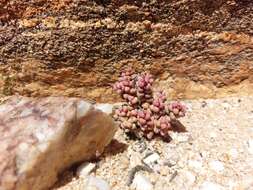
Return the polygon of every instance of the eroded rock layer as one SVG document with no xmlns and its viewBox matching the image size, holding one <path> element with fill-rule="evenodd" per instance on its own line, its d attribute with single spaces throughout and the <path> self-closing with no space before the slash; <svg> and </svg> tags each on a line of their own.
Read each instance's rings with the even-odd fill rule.
<svg viewBox="0 0 253 190">
<path fill-rule="evenodd" d="M 43 0 L 35 0 L 23 1 L 11 0 L 0 2 L 0 18 L 1 22 L 0 33 L 0 67 L 2 90 L 2 94 L 9 94 L 18 93 L 33 96 L 59 95 L 87 97 L 101 101 L 115 101 L 117 96 L 111 93 L 110 84 L 114 82 L 122 66 L 130 65 L 139 70 L 149 70 L 158 77 L 158 84 L 169 90 L 171 98 L 187 98 L 224 96 L 232 94 L 252 94 L 253 72 L 253 2 L 249 0 L 183 0 L 179 1 L 173 0 L 132 1 L 122 0 L 59 0 L 55 1 Z"/>
</svg>

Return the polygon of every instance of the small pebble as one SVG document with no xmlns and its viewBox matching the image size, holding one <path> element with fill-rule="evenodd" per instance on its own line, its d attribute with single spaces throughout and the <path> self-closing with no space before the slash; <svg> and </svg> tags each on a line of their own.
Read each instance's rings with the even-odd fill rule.
<svg viewBox="0 0 253 190">
<path fill-rule="evenodd" d="M 178 173 L 176 170 L 171 176 L 169 180 L 169 182 L 172 182 L 174 180 Z"/>
<path fill-rule="evenodd" d="M 91 188 L 95 189 L 96 188 L 98 190 L 109 190 L 111 189 L 109 185 L 105 180 L 92 176 L 88 176 L 86 180 L 85 188 L 87 188 L 87 189 Z"/>
<path fill-rule="evenodd" d="M 162 165 L 163 164 L 165 166 L 171 167 L 177 164 L 175 162 L 167 161 L 163 161 Z"/>
<path fill-rule="evenodd" d="M 157 162 L 160 158 L 160 156 L 156 153 L 154 153 L 150 155 L 143 159 L 143 162 L 148 165 L 153 164 L 151 163 Z"/>
<path fill-rule="evenodd" d="M 135 190 L 153 190 L 153 186 L 149 179 L 141 174 L 136 174 L 133 181 L 133 187 L 137 189 Z"/>
<path fill-rule="evenodd" d="M 201 105 L 202 107 L 203 108 L 207 106 L 207 102 L 206 101 L 202 101 Z"/>
<path fill-rule="evenodd" d="M 140 153 L 144 152 L 147 148 L 146 142 L 144 141 L 136 141 L 138 142 L 134 143 L 132 147 L 135 152 L 139 152 Z"/>
<path fill-rule="evenodd" d="M 77 171 L 77 175 L 80 177 L 84 177 L 88 175 L 95 169 L 96 165 L 97 164 L 91 163 L 87 163 L 87 162 L 82 164 L 78 167 Z"/>
<path fill-rule="evenodd" d="M 128 177 L 127 182 L 126 180 L 128 186 L 132 184 L 134 178 L 136 173 L 138 173 L 140 171 L 146 171 L 150 173 L 154 171 L 153 170 L 147 166 L 139 165 L 136 166 L 129 171 Z"/>
</svg>

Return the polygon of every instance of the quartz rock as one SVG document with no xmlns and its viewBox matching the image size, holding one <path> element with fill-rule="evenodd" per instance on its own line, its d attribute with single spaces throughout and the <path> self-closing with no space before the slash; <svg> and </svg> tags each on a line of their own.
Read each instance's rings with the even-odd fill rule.
<svg viewBox="0 0 253 190">
<path fill-rule="evenodd" d="M 116 130 L 116 126 L 111 118 L 106 114 L 94 108 L 90 103 L 78 98 L 53 97 L 43 98 L 27 98 L 19 96 L 13 96 L 0 106 L 0 190 L 23 190 L 34 189 L 38 190 L 50 188 L 56 181 L 58 174 L 66 168 L 70 166 L 74 163 L 93 158 L 98 152 L 101 153 L 106 145 L 110 142 Z"/>
</svg>

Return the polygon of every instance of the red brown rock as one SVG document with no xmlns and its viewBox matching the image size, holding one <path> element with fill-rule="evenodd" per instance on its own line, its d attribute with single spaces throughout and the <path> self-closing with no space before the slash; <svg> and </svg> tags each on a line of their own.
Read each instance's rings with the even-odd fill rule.
<svg viewBox="0 0 253 190">
<path fill-rule="evenodd" d="M 0 106 L 0 190 L 29 190 L 34 189 L 38 190 L 47 189 L 54 184 L 57 179 L 57 174 L 68 167 L 77 162 L 93 158 L 97 154 L 102 152 L 104 148 L 111 140 L 115 132 L 116 128 L 111 118 L 102 112 L 96 109 L 89 103 L 81 99 L 75 98 L 52 97 L 46 98 L 26 98 L 18 96 L 13 96 Z"/>
</svg>

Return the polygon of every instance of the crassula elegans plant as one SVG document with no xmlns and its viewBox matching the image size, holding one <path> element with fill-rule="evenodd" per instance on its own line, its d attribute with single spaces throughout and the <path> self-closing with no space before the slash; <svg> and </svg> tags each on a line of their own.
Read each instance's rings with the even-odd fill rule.
<svg viewBox="0 0 253 190">
<path fill-rule="evenodd" d="M 113 88 L 126 102 L 117 108 L 116 109 L 113 116 L 115 120 L 119 122 L 120 127 L 126 132 L 134 134 L 139 137 L 144 137 L 148 139 L 152 139 L 156 136 L 160 136 L 164 138 L 168 138 L 170 132 L 173 128 L 174 121 L 181 117 L 185 116 L 186 107 L 177 101 L 173 102 L 169 102 L 167 101 L 165 93 L 161 91 L 154 92 L 152 88 L 154 80 L 153 76 L 147 72 L 136 74 L 134 70 L 130 68 L 128 68 L 121 72 L 119 79 L 113 86 Z"/>
</svg>

